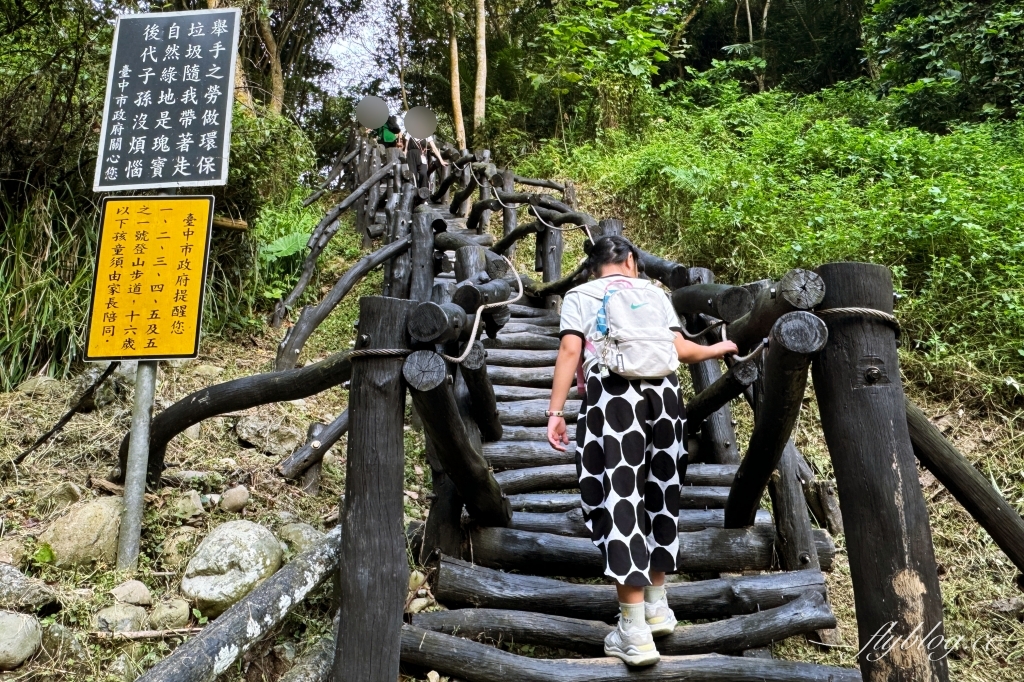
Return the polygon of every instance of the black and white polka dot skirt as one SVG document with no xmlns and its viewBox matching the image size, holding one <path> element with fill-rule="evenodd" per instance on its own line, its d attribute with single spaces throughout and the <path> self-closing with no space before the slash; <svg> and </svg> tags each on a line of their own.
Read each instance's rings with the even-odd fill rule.
<svg viewBox="0 0 1024 682">
<path fill-rule="evenodd" d="M 675 375 L 649 380 L 627 379 L 615 374 L 602 378 L 595 365 L 588 373 L 584 405 L 577 423 L 577 464 L 584 517 L 593 541 L 602 552 L 606 565 L 605 574 L 620 583 L 635 586 L 651 585 L 649 572 L 675 572 L 678 548 L 678 517 L 680 485 L 685 475 L 687 457 L 682 443 L 685 414 L 679 399 L 678 381 Z"/>
</svg>

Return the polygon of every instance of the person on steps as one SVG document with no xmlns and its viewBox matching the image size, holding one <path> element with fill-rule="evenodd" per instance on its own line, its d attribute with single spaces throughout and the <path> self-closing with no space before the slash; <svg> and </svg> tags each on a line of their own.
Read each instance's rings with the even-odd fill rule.
<svg viewBox="0 0 1024 682">
<path fill-rule="evenodd" d="M 444 160 L 435 143 L 432 135 L 425 138 L 419 139 L 407 134 L 405 138 L 406 142 L 405 150 L 408 164 L 417 180 L 417 186 L 429 188 L 430 158 L 431 153 L 437 158 L 441 166 L 447 166 L 448 162 Z"/>
<path fill-rule="evenodd" d="M 684 408 L 679 395 L 676 370 L 680 362 L 694 363 L 738 352 L 732 341 L 703 346 L 683 339 L 678 318 L 667 295 L 651 282 L 638 277 L 639 252 L 626 238 L 608 235 L 591 244 L 585 265 L 592 279 L 566 293 L 561 310 L 560 339 L 548 414 L 547 437 L 552 448 L 564 452 L 569 441 L 562 410 L 575 376 L 583 402 L 576 425 L 576 463 L 585 523 L 605 562 L 605 575 L 615 580 L 621 610 L 618 625 L 605 639 L 604 652 L 634 667 L 656 663 L 660 658 L 653 638 L 671 633 L 677 622 L 664 593 L 665 574 L 677 570 L 679 492 L 688 461 L 683 443 Z M 582 373 L 576 372 L 582 359 Z"/>
</svg>

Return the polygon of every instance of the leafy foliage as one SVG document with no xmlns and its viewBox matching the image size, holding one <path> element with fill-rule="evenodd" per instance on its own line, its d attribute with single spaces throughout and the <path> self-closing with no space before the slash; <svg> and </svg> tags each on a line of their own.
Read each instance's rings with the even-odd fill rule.
<svg viewBox="0 0 1024 682">
<path fill-rule="evenodd" d="M 1012 0 L 989 2 L 968 2 L 960 0 L 880 0 L 874 3 L 871 16 L 865 21 L 866 49 L 880 67 L 880 87 L 898 100 L 896 112 L 902 121 L 930 130 L 945 131 L 951 121 L 982 120 L 994 117 L 1013 117 L 1024 101 L 1024 7 Z"/>
<path fill-rule="evenodd" d="M 905 327 L 904 368 L 913 379 L 944 393 L 967 389 L 978 398 L 1020 400 L 1024 375 L 1024 151 L 1024 124 L 963 125 L 944 137 L 894 125 L 888 102 L 875 100 L 867 89 L 848 87 L 800 98 L 778 91 L 729 101 L 735 86 L 712 108 L 680 107 L 654 132 L 634 137 L 620 133 L 566 152 L 560 145 L 548 145 L 522 172 L 562 175 L 585 180 L 627 217 L 627 233 L 646 244 L 658 244 L 684 261 L 709 267 L 725 281 L 738 283 L 830 261 L 863 260 L 890 266 L 905 297 L 896 310 Z M 705 91 L 719 87 L 705 82 Z"/>
</svg>

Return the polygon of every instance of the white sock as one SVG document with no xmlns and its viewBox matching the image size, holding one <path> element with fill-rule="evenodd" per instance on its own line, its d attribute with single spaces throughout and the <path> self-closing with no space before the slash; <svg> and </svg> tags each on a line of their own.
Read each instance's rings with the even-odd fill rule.
<svg viewBox="0 0 1024 682">
<path fill-rule="evenodd" d="M 644 591 L 644 601 L 649 604 L 655 604 L 665 597 L 665 586 L 655 586 L 645 586 Z"/>
<path fill-rule="evenodd" d="M 620 626 L 623 631 L 635 630 L 646 626 L 646 621 L 644 607 L 643 603 L 632 604 L 620 602 Z"/>
</svg>

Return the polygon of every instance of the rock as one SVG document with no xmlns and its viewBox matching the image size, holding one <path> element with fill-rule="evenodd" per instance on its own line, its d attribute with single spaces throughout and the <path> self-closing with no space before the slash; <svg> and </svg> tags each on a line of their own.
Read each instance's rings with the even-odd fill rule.
<svg viewBox="0 0 1024 682">
<path fill-rule="evenodd" d="M 148 588 L 141 581 L 135 580 L 129 580 L 115 587 L 110 593 L 118 602 L 135 605 L 144 606 L 148 606 L 152 604 L 152 597 Z"/>
<path fill-rule="evenodd" d="M 101 631 L 114 632 L 130 632 L 144 629 L 147 615 L 145 609 L 135 605 L 119 603 L 103 609 L 96 613 L 94 620 L 96 629 Z"/>
<path fill-rule="evenodd" d="M 1012 618 L 1021 619 L 1024 615 L 1024 599 L 1017 597 L 1007 599 L 1003 599 L 986 602 L 980 605 L 984 610 L 1004 616 Z"/>
<path fill-rule="evenodd" d="M 193 374 L 204 379 L 215 379 L 221 375 L 224 371 L 224 368 L 218 367 L 214 365 L 206 364 L 201 364 L 194 369 Z"/>
<path fill-rule="evenodd" d="M 221 495 L 217 494 L 211 494 L 207 496 L 202 496 L 202 499 L 204 507 L 210 509 L 217 507 L 220 503 L 221 499 Z"/>
<path fill-rule="evenodd" d="M 184 567 L 198 539 L 200 533 L 199 529 L 186 525 L 170 531 L 161 545 L 160 556 L 163 564 L 167 569 L 178 570 Z"/>
<path fill-rule="evenodd" d="M 325 467 L 335 467 L 338 463 L 338 457 L 331 452 L 329 450 L 323 457 L 322 462 Z"/>
<path fill-rule="evenodd" d="M 11 670 L 19 666 L 35 654 L 41 644 L 41 629 L 38 621 L 34 616 L 4 611 L 0 611 L 0 670 Z"/>
<path fill-rule="evenodd" d="M 191 615 L 191 610 L 187 601 L 180 599 L 175 599 L 158 603 L 153 609 L 149 616 L 149 628 L 155 630 L 180 628 L 188 626 Z"/>
<path fill-rule="evenodd" d="M 198 440 L 201 435 L 201 423 L 196 423 L 186 428 L 182 433 L 184 437 L 190 440 Z"/>
<path fill-rule="evenodd" d="M 0 608 L 24 611 L 35 611 L 42 607 L 57 601 L 57 596 L 54 590 L 41 580 L 23 575 L 19 569 L 9 564 L 0 564 Z"/>
<path fill-rule="evenodd" d="M 408 585 L 408 589 L 411 593 L 417 591 L 423 587 L 427 583 L 427 578 L 425 574 L 417 570 L 411 570 Z"/>
<path fill-rule="evenodd" d="M 223 510 L 230 512 L 240 512 L 247 505 L 249 498 L 249 492 L 245 486 L 240 485 L 228 489 L 221 495 L 220 506 Z"/>
<path fill-rule="evenodd" d="M 299 554 L 305 551 L 321 539 L 325 534 L 308 524 L 299 522 L 300 523 L 290 523 L 279 528 L 277 535 L 287 546 L 289 551 L 293 554 Z"/>
<path fill-rule="evenodd" d="M 42 630 L 42 637 L 41 641 L 43 654 L 52 661 L 71 659 L 82 661 L 87 660 L 87 654 L 85 648 L 74 636 L 71 630 L 56 623 L 52 623 Z"/>
<path fill-rule="evenodd" d="M 60 390 L 60 382 L 56 379 L 46 376 L 34 376 L 26 380 L 19 385 L 16 390 L 29 396 L 34 397 L 48 397 L 56 395 Z"/>
<path fill-rule="evenodd" d="M 39 499 L 38 506 L 40 513 L 45 514 L 64 508 L 82 500 L 85 495 L 85 491 L 79 486 L 69 481 L 65 481 L 44 495 Z"/>
<path fill-rule="evenodd" d="M 280 544 L 275 536 L 266 528 L 249 521 L 237 520 L 222 524 L 214 529 L 202 542 L 188 564 L 181 585 L 181 593 L 198 607 L 204 616 L 212 617 L 218 615 L 247 594 L 257 585 L 272 574 L 280 567 L 282 554 Z"/>
<path fill-rule="evenodd" d="M 127 654 L 122 654 L 109 664 L 106 671 L 108 675 L 118 679 L 126 680 L 130 679 L 129 674 L 129 666 L 131 659 Z"/>
<path fill-rule="evenodd" d="M 114 372 L 114 376 L 120 381 L 128 386 L 135 387 L 138 365 L 138 360 L 122 360 L 117 368 Z"/>
<path fill-rule="evenodd" d="M 122 378 L 115 373 L 109 377 L 99 386 L 95 389 L 91 396 L 82 403 L 82 411 L 87 412 L 104 407 L 114 402 L 127 391 L 127 387 Z M 75 388 L 75 395 L 80 396 L 93 385 L 105 371 L 109 363 L 104 363 L 99 365 L 91 365 L 76 379 Z"/>
<path fill-rule="evenodd" d="M 53 552 L 55 565 L 62 568 L 92 564 L 98 562 L 113 564 L 116 556 L 117 541 L 120 519 L 123 509 L 123 503 L 121 497 L 104 497 L 74 505 L 67 513 L 54 521 L 39 537 L 39 542 L 49 545 Z"/>
<path fill-rule="evenodd" d="M 167 485 L 172 485 L 184 488 L 194 489 L 202 491 L 207 491 L 214 488 L 219 488 L 223 483 L 223 476 L 216 472 L 189 470 L 181 470 L 169 469 L 161 476 Z"/>
<path fill-rule="evenodd" d="M 296 514 L 290 511 L 286 510 L 276 510 L 275 515 L 279 522 L 283 524 L 294 523 L 298 518 Z"/>
<path fill-rule="evenodd" d="M 200 494 L 194 490 L 190 490 L 175 500 L 172 506 L 172 512 L 176 517 L 187 520 L 204 514 L 204 510 Z"/>
<path fill-rule="evenodd" d="M 19 568 L 23 564 L 26 555 L 23 540 L 18 537 L 10 537 L 0 540 L 0 563 L 12 565 Z"/>
<path fill-rule="evenodd" d="M 235 426 L 236 433 L 240 441 L 247 443 L 267 454 L 282 457 L 289 455 L 297 449 L 304 441 L 304 434 L 292 427 L 284 425 L 279 422 L 263 418 L 256 415 L 246 415 L 239 419 Z"/>
<path fill-rule="evenodd" d="M 416 598 L 412 600 L 406 610 L 408 613 L 415 614 L 420 612 L 432 604 L 432 600 L 430 598 L 423 597 L 419 598 Z"/>
</svg>

